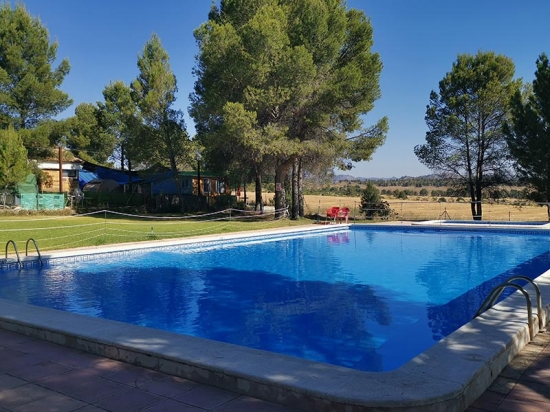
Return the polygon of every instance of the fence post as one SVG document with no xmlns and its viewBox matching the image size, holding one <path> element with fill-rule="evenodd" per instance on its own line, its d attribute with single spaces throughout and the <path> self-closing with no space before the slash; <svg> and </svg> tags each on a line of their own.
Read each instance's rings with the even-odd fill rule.
<svg viewBox="0 0 550 412">
<path fill-rule="evenodd" d="M 319 221 L 320 217 L 320 204 L 321 202 L 319 198 L 318 203 L 318 209 L 317 218 Z"/>
</svg>

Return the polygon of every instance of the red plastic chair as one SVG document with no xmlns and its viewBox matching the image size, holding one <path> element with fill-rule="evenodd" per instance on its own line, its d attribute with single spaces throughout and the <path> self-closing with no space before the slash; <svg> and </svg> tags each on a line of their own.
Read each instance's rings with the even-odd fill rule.
<svg viewBox="0 0 550 412">
<path fill-rule="evenodd" d="M 350 209 L 346 207 L 339 209 L 338 218 L 340 222 L 344 219 L 345 219 L 345 223 L 348 224 L 348 220 L 350 211 Z"/>
<path fill-rule="evenodd" d="M 339 207 L 332 207 L 328 209 L 327 208 L 326 217 L 326 221 L 331 220 L 335 222 L 338 217 L 339 211 L 340 210 Z"/>
</svg>

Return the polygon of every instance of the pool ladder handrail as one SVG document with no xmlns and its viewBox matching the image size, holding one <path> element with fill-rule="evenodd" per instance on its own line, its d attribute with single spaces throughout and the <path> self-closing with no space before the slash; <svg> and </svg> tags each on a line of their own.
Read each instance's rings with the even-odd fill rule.
<svg viewBox="0 0 550 412">
<path fill-rule="evenodd" d="M 8 249 L 10 244 L 12 244 L 16 255 L 18 267 L 20 271 L 22 268 L 22 262 L 16 245 L 15 241 L 11 240 L 8 240 L 6 244 L 5 251 L 5 260 L 7 263 L 8 255 Z M 40 251 L 38 247 L 37 243 L 34 238 L 29 238 L 26 243 L 26 244 L 25 256 L 28 256 L 28 247 L 30 242 L 32 241 L 34 245 L 38 255 L 39 263 L 40 261 L 40 266 L 43 267 L 43 262 Z"/>
<path fill-rule="evenodd" d="M 13 240 L 11 240 L 11 239 L 7 241 L 5 249 L 5 258 L 7 263 L 8 255 L 8 248 L 10 244 L 10 242 L 13 246 L 17 259 L 17 263 L 20 271 L 22 268 L 22 264 L 18 250 L 16 244 Z"/>
<path fill-rule="evenodd" d="M 474 318 L 479 316 L 487 310 L 493 307 L 496 302 L 505 289 L 509 287 L 512 287 L 520 291 L 526 299 L 528 315 L 528 324 L 531 341 L 534 337 L 533 326 L 531 322 L 532 316 L 532 303 L 528 292 L 523 287 L 512 282 L 515 280 L 522 280 L 531 284 L 535 289 L 537 301 L 537 312 L 539 327 L 541 331 L 543 328 L 542 305 L 542 301 L 540 289 L 534 281 L 526 276 L 517 275 L 509 278 L 504 282 L 497 286 L 491 291 L 474 316 Z"/>
<path fill-rule="evenodd" d="M 28 256 L 28 250 L 29 242 L 31 242 L 32 241 L 34 245 L 39 259 L 40 265 L 42 268 L 43 266 L 43 262 L 40 251 L 38 247 L 37 243 L 34 238 L 29 238 L 26 243 L 26 247 L 25 256 Z"/>
</svg>

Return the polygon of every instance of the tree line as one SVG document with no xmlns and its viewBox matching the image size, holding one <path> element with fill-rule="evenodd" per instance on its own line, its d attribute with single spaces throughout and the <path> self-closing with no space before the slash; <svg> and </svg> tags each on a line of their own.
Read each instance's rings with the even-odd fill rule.
<svg viewBox="0 0 550 412">
<path fill-rule="evenodd" d="M 291 186 L 292 217 L 300 215 L 301 180 L 305 170 L 327 173 L 333 166 L 347 167 L 351 162 L 369 159 L 375 149 L 383 143 L 388 126 L 386 117 L 371 125 L 364 125 L 361 116 L 371 110 L 376 99 L 380 97 L 379 78 L 382 66 L 379 54 L 372 52 L 372 26 L 363 12 L 347 8 L 343 0 L 308 1 L 304 0 L 222 0 L 219 6 L 213 5 L 206 22 L 194 31 L 199 50 L 193 74 L 196 78 L 189 111 L 196 124 L 196 136 L 187 134 L 182 112 L 174 109 L 177 81 L 159 37 L 155 34 L 145 44 L 137 62 L 138 76 L 129 85 L 116 80 L 105 86 L 102 102 L 79 104 L 72 118 L 61 120 L 53 119 L 72 104 L 70 97 L 58 88 L 71 69 L 68 60 L 53 68 L 58 43 L 49 43 L 47 30 L 19 3 L 12 9 L 7 2 L 0 7 L 0 127 L 16 146 L 22 144 L 29 158 L 38 159 L 51 155 L 52 148 L 62 145 L 80 158 L 102 164 L 115 162 L 124 170 L 142 169 L 160 165 L 172 169 L 175 179 L 179 170 L 194 167 L 197 158 L 211 170 L 236 182 L 252 179 L 260 192 L 263 175 L 272 174 L 277 185 L 276 204 L 278 209 L 285 208 L 287 188 Z M 2 186 L 15 184 L 13 176 L 0 181 Z"/>
<path fill-rule="evenodd" d="M 368 160 L 384 142 L 390 124 L 385 116 L 372 124 L 364 124 L 364 118 L 381 94 L 379 80 L 383 65 L 379 54 L 373 51 L 373 26 L 363 11 L 347 8 L 345 0 L 222 0 L 217 6 L 214 2 L 205 22 L 193 31 L 199 49 L 192 74 L 196 78 L 188 111 L 195 123 L 196 134 L 190 137 L 181 110 L 175 109 L 177 79 L 170 66 L 170 58 L 156 33 L 147 40 L 137 60 L 137 76 L 132 82 L 111 81 L 103 90 L 103 101 L 77 105 L 74 116 L 59 121 L 54 118 L 73 104 L 71 98 L 59 89 L 71 66 L 66 58 L 55 67 L 57 42 L 50 43 L 47 29 L 19 3 L 13 9 L 8 2 L 0 5 L 0 187 L 13 186 L 30 170 L 28 159 L 46 159 L 59 144 L 82 159 L 101 164 L 115 165 L 127 171 L 161 167 L 172 170 L 182 203 L 178 172 L 195 167 L 200 159 L 204 167 L 234 182 L 253 182 L 257 209 L 263 209 L 261 193 L 263 178 L 275 184 L 275 206 L 278 211 L 289 205 L 293 219 L 303 215 L 304 176 L 328 177 L 334 169 L 349 170 L 355 162 Z M 550 72 L 547 56 L 542 52 L 537 61 L 533 84 L 514 79 L 514 64 L 510 58 L 490 52 L 479 52 L 474 55 L 460 54 L 440 83 L 438 91 L 431 91 L 425 117 L 428 128 L 426 143 L 413 148 L 418 160 L 471 198 L 472 217 L 482 219 L 482 198 L 490 189 L 516 180 L 529 187 L 537 201 L 549 202 L 550 190 L 549 134 L 550 112 Z"/>
</svg>

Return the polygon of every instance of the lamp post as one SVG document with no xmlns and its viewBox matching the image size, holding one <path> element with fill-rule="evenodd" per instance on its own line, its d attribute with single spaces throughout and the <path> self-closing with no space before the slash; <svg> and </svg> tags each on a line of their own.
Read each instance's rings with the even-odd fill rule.
<svg viewBox="0 0 550 412">
<path fill-rule="evenodd" d="M 202 159 L 202 156 L 199 150 L 197 149 L 195 153 L 196 154 L 197 166 L 197 187 L 198 191 L 197 191 L 199 198 L 200 199 L 202 195 L 201 187 L 200 168 L 200 163 Z"/>
</svg>

